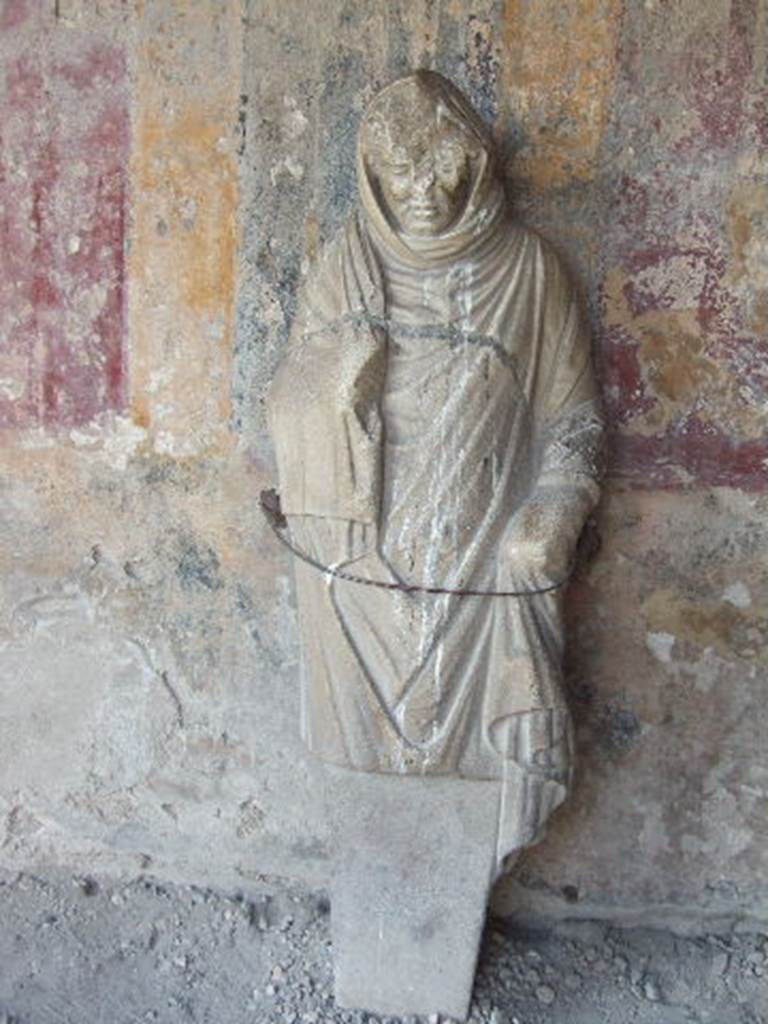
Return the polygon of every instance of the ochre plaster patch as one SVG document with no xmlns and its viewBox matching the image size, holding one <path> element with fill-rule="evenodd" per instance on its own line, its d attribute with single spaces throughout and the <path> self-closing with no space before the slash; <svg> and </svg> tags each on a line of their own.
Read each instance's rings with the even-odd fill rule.
<svg viewBox="0 0 768 1024">
<path fill-rule="evenodd" d="M 727 435 L 753 440 L 764 436 L 765 423 L 759 407 L 745 399 L 741 389 L 744 382 L 717 350 L 717 341 L 702 328 L 700 308 L 692 301 L 690 307 L 663 308 L 664 299 L 641 312 L 633 307 L 633 297 L 642 285 L 640 277 L 629 273 L 620 267 L 614 267 L 607 273 L 604 284 L 604 311 L 606 328 L 620 329 L 635 344 L 646 407 L 635 412 L 630 420 L 632 433 L 650 437 L 663 433 L 673 424 L 693 415 L 700 423 L 711 426 Z M 685 278 L 673 271 L 669 277 L 677 289 L 684 283 Z M 682 294 L 683 301 L 694 297 Z"/>
<path fill-rule="evenodd" d="M 155 250 L 173 266 L 180 301 L 196 312 L 230 312 L 234 290 L 234 259 L 237 236 L 236 212 L 238 199 L 236 166 L 231 153 L 220 145 L 223 134 L 220 116 L 227 112 L 227 95 L 211 98 L 204 104 L 192 105 L 170 117 L 153 113 L 144 120 L 138 141 L 137 183 L 141 192 L 157 196 L 165 215 L 165 230 L 152 223 L 148 238 L 140 234 L 137 240 L 140 256 L 149 256 L 148 250 Z M 136 258 L 136 270 L 141 273 L 142 259 Z"/>
<path fill-rule="evenodd" d="M 712 648 L 725 659 L 768 659 L 765 649 L 764 624 L 754 612 L 738 607 L 727 601 L 708 599 L 694 599 L 668 588 L 654 590 L 643 603 L 641 610 L 649 630 L 674 636 L 678 640 L 700 648 Z"/>
<path fill-rule="evenodd" d="M 138 61 L 136 144 L 133 163 L 134 195 L 134 229 L 131 254 L 133 284 L 131 318 L 133 343 L 131 383 L 133 413 L 137 423 L 146 428 L 157 452 L 187 457 L 229 445 L 231 358 L 234 336 L 239 195 L 235 143 L 239 96 L 239 55 L 236 42 L 240 28 L 235 9 L 212 2 L 169 12 L 150 11 L 143 16 L 145 34 Z M 198 53 L 202 65 L 193 88 L 184 80 L 184 65 L 190 53 Z"/>
<path fill-rule="evenodd" d="M 567 5 L 555 0 L 506 0 L 503 18 L 503 91 L 506 108 L 523 125 L 528 140 L 515 159 L 515 173 L 526 177 L 538 188 L 545 189 L 565 185 L 574 180 L 591 180 L 598 170 L 597 157 L 607 123 L 616 67 L 616 56 L 621 8 L 621 0 L 578 0 Z"/>
</svg>

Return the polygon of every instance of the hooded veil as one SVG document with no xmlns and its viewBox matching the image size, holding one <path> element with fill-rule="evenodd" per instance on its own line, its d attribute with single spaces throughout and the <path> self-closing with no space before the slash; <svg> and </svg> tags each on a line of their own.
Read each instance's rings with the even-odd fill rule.
<svg viewBox="0 0 768 1024">
<path fill-rule="evenodd" d="M 509 564 L 502 544 L 511 519 L 534 498 L 547 501 L 567 521 L 583 521 L 597 498 L 597 454 L 601 429 L 589 353 L 572 290 L 554 253 L 534 234 L 511 221 L 487 129 L 458 90 L 436 73 L 417 72 L 379 92 L 360 128 L 357 157 L 359 205 L 309 276 L 286 354 L 269 396 L 270 427 L 275 445 L 282 498 L 294 541 L 325 565 L 384 582 L 491 591 L 537 587 L 547 582 Z M 506 806 L 500 842 L 507 850 L 534 841 L 550 811 L 564 798 L 571 771 L 571 728 L 560 685 L 563 635 L 559 594 L 500 598 L 423 594 L 356 585 L 297 562 L 296 571 L 302 650 L 302 732 L 311 750 L 324 760 L 362 771 L 503 780 Z M 377 174 L 382 155 L 438 126 L 454 134 L 468 156 L 468 175 L 462 207 L 448 229 L 432 235 L 405 235 L 386 204 Z"/>
</svg>

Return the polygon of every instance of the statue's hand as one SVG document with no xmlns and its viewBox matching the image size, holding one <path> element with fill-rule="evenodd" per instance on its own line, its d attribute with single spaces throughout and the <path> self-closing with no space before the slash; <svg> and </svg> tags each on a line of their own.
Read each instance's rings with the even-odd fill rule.
<svg viewBox="0 0 768 1024">
<path fill-rule="evenodd" d="M 582 517 L 576 510 L 554 496 L 534 496 L 520 508 L 509 523 L 502 542 L 502 558 L 505 565 L 515 578 L 530 579 L 551 583 L 561 581 L 568 573 L 582 525 Z"/>
</svg>

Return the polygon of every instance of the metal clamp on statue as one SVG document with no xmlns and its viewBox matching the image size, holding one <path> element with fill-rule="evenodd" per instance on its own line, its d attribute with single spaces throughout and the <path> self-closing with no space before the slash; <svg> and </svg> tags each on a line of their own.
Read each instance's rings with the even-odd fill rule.
<svg viewBox="0 0 768 1024">
<path fill-rule="evenodd" d="M 572 288 L 554 252 L 539 237 L 512 220 L 488 130 L 460 92 L 435 72 L 416 72 L 380 91 L 363 119 L 357 149 L 359 204 L 309 275 L 289 345 L 268 399 L 282 498 L 266 498 L 274 527 L 294 551 L 302 651 L 302 728 L 305 741 L 349 798 L 333 801 L 339 843 L 332 894 L 337 1000 L 381 1012 L 466 1014 L 487 893 L 505 858 L 540 839 L 546 820 L 566 796 L 572 769 L 572 729 L 562 690 L 561 586 L 568 576 L 583 525 L 598 498 L 598 460 L 602 427 L 586 336 Z M 418 940 L 420 914 L 444 923 Z M 453 963 L 439 967 L 440 950 L 450 948 Z M 364 977 L 363 955 L 381 965 Z"/>
</svg>

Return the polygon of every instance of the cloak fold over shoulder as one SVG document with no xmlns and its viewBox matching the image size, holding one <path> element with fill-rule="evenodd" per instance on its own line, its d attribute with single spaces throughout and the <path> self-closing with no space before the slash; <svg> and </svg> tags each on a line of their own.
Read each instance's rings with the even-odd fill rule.
<svg viewBox="0 0 768 1024">
<path fill-rule="evenodd" d="M 338 243 L 330 248 L 316 274 L 309 280 L 287 353 L 272 384 L 270 404 L 271 433 L 275 440 L 283 511 L 288 515 L 309 515 L 376 524 L 381 494 L 382 425 L 379 405 L 386 372 L 386 331 L 384 325 L 383 279 L 370 243 L 357 218 L 352 217 Z"/>
</svg>

